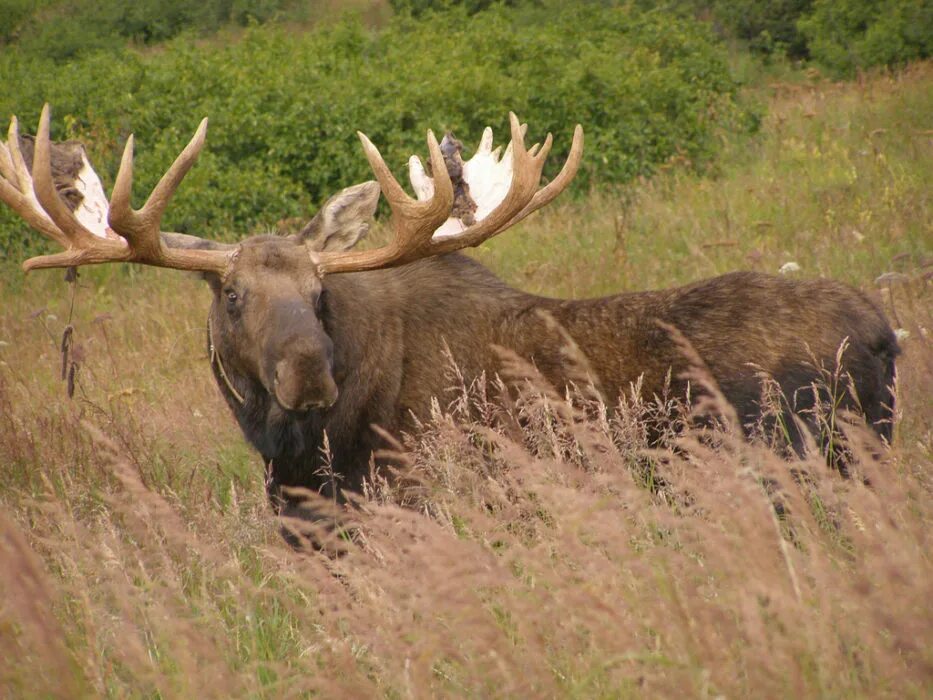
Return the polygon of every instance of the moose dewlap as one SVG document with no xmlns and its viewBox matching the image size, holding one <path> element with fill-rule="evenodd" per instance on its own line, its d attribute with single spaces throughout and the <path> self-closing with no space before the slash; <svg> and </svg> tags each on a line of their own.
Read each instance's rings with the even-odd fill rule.
<svg viewBox="0 0 933 700">
<path fill-rule="evenodd" d="M 816 399 L 821 366 L 837 368 L 849 384 L 840 394 L 843 408 L 859 409 L 879 434 L 890 438 L 896 339 L 882 312 L 865 295 L 840 283 L 737 272 L 679 288 L 582 300 L 547 299 L 511 288 L 477 262 L 456 252 L 497 235 L 554 199 L 574 177 L 582 157 L 583 133 L 577 125 L 566 164 L 554 180 L 540 188 L 541 173 L 552 139 L 526 149 L 523 126 L 510 114 L 511 142 L 501 158 L 488 129 L 472 159 L 462 162 L 459 144 L 450 136 L 441 148 L 431 131 L 427 134 L 430 168 L 413 158 L 408 169 L 418 200 L 406 195 L 369 139 L 359 134 L 376 179 L 337 192 L 296 236 L 252 236 L 232 245 L 160 230 L 161 216 L 204 144 L 207 119 L 138 211 L 131 207 L 133 137 L 128 141 L 107 209 L 104 237 L 76 217 L 61 167 L 54 174 L 47 105 L 41 116 L 30 169 L 22 153 L 14 117 L 7 145 L 0 144 L 0 197 L 32 227 L 62 245 L 63 251 L 26 260 L 25 270 L 128 261 L 202 273 L 214 296 L 207 325 L 211 365 L 220 389 L 249 442 L 259 451 L 269 472 L 269 493 L 277 507 L 292 506 L 281 487 L 300 486 L 327 492 L 332 482 L 320 469 L 325 432 L 331 455 L 330 469 L 342 475 L 341 487 L 360 489 L 374 451 L 385 445 L 375 425 L 393 435 L 410 428 L 449 387 L 445 370 L 451 355 L 467 380 L 498 373 L 502 347 L 533 363 L 548 381 L 559 389 L 577 378 L 578 365 L 564 351 L 569 337 L 583 353 L 592 383 L 610 407 L 641 378 L 641 390 L 648 396 L 661 392 L 670 376 L 673 391 L 684 394 L 687 362 L 670 329 L 687 340 L 747 425 L 761 419 L 762 376 L 774 378 L 786 397 L 786 424 L 794 427 L 793 413 L 806 418 Z M 393 240 L 378 249 L 353 250 L 367 230 L 381 192 L 392 209 Z"/>
</svg>

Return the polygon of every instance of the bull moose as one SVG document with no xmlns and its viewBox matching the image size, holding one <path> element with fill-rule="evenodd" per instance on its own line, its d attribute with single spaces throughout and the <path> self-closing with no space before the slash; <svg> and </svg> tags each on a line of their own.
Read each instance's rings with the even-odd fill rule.
<svg viewBox="0 0 933 700">
<path fill-rule="evenodd" d="M 788 397 L 816 381 L 819 363 L 833 365 L 841 344 L 849 342 L 841 361 L 854 390 L 842 396 L 845 407 L 859 407 L 878 434 L 890 438 L 896 339 L 881 310 L 862 293 L 832 280 L 798 280 L 749 272 L 733 273 L 677 288 L 578 301 L 538 297 L 509 287 L 479 263 L 457 252 L 497 235 L 554 199 L 572 180 L 582 159 L 583 131 L 578 124 L 563 170 L 540 190 L 541 171 L 553 140 L 525 149 L 523 126 L 510 114 L 511 143 L 501 160 L 487 128 L 475 158 L 463 164 L 457 150 L 427 134 L 431 176 L 414 156 L 409 169 L 418 200 L 405 193 L 368 137 L 358 134 L 376 179 L 341 190 L 295 235 L 254 235 L 233 245 L 160 230 L 161 217 L 177 187 L 196 160 L 206 138 L 206 118 L 139 210 L 131 208 L 133 137 L 128 140 L 100 230 L 77 217 L 74 203 L 58 195 L 51 165 L 48 105 L 41 114 L 31 169 L 22 154 L 14 116 L 7 145 L 0 150 L 0 198 L 34 228 L 63 246 L 65 250 L 25 260 L 24 269 L 63 268 L 110 262 L 131 262 L 202 273 L 214 295 L 206 326 L 211 365 L 220 390 L 246 436 L 267 464 L 270 499 L 282 508 L 284 485 L 327 491 L 331 484 L 319 471 L 323 436 L 328 436 L 332 465 L 350 489 L 360 489 L 381 438 L 373 425 L 392 433 L 408 429 L 446 389 L 445 364 L 450 353 L 466 377 L 493 376 L 500 367 L 499 345 L 530 361 L 558 388 L 570 381 L 562 336 L 555 332 L 555 320 L 583 352 L 609 405 L 639 378 L 647 396 L 661 391 L 667 376 L 677 378 L 687 362 L 662 325 L 675 326 L 692 344 L 744 421 L 760 418 L 761 371 L 775 379 Z M 354 251 L 374 215 L 381 190 L 391 208 L 392 239 L 381 248 Z M 812 392 L 802 391 L 794 409 L 804 411 L 813 403 Z"/>
</svg>

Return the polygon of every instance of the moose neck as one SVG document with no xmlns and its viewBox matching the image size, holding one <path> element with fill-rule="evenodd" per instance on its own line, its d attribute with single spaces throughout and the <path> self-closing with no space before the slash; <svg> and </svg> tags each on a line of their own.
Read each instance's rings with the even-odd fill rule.
<svg viewBox="0 0 933 700">
<path fill-rule="evenodd" d="M 504 320 L 539 302 L 538 298 L 510 287 L 477 262 L 458 253 L 429 259 L 395 269 L 333 276 L 325 279 L 328 301 L 323 320 L 325 328 L 334 342 L 336 380 L 343 396 L 363 386 L 397 398 L 408 409 L 420 413 L 434 395 L 441 398 L 448 388 L 445 369 L 451 358 L 470 374 L 492 369 L 494 357 L 493 345 L 514 345 L 517 326 Z M 386 415 L 371 416 L 379 424 L 389 429 L 400 427 Z"/>
</svg>

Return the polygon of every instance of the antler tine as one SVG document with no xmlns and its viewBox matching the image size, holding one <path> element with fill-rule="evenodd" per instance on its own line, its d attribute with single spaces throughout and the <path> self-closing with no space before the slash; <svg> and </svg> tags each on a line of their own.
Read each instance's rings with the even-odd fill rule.
<svg viewBox="0 0 933 700">
<path fill-rule="evenodd" d="M 510 227 L 518 223 L 529 215 L 552 201 L 566 188 L 576 175 L 582 159 L 584 140 L 584 134 L 581 124 L 576 124 L 570 151 L 566 160 L 559 174 L 547 185 L 536 193 L 528 204 L 510 221 L 506 227 Z M 550 144 L 546 141 L 546 147 L 550 149 Z"/>
<path fill-rule="evenodd" d="M 512 161 L 512 154 L 514 146 L 514 138 L 509 141 L 500 159 Z M 520 126 L 520 132 L 522 141 L 527 133 L 528 127 L 527 123 L 522 123 Z M 496 152 L 501 149 L 501 146 L 496 148 Z M 510 119 L 512 114 L 510 111 Z M 511 128 L 511 120 L 510 122 L 510 130 Z"/>
<path fill-rule="evenodd" d="M 55 187 L 51 167 L 50 119 L 49 106 L 47 102 L 42 108 L 33 159 L 33 186 L 37 200 L 52 221 L 62 232 L 71 247 L 89 247 L 96 237 L 80 223 L 59 196 Z"/>
<path fill-rule="evenodd" d="M 508 192 L 500 204 L 486 217 L 459 234 L 432 241 L 431 254 L 440 254 L 478 245 L 487 239 L 508 227 L 509 223 L 533 198 L 540 180 L 545 158 L 550 149 L 552 140 L 550 133 L 537 156 L 533 156 L 525 147 L 523 130 L 515 114 L 510 112 L 511 142 L 513 165 L 512 181 Z"/>
<path fill-rule="evenodd" d="M 404 250 L 417 250 L 430 243 L 434 232 L 449 215 L 454 203 L 453 187 L 442 152 L 433 131 L 429 129 L 426 136 L 434 179 L 434 195 L 424 203 L 411 200 L 413 204 L 411 231 L 409 239 L 397 241 Z"/>
<path fill-rule="evenodd" d="M 393 208 L 394 214 L 396 205 L 404 205 L 409 204 L 411 199 L 398 182 L 385 162 L 378 149 L 364 132 L 356 131 L 361 143 L 366 157 L 380 185 L 383 194 Z"/>
<path fill-rule="evenodd" d="M 147 248 L 146 233 L 148 229 L 147 222 L 141 221 L 141 213 L 133 209 L 131 205 L 135 138 L 130 134 L 125 145 L 111 195 L 108 222 L 109 226 L 127 240 L 130 245 L 143 250 Z M 151 254 L 157 251 L 149 250 Z"/>
<path fill-rule="evenodd" d="M 172 164 L 156 185 L 140 212 L 141 217 L 150 217 L 159 222 L 165 210 L 181 182 L 196 162 L 205 144 L 208 125 L 208 117 L 203 117 L 193 137 Z"/>
<path fill-rule="evenodd" d="M 42 209 L 35 197 L 32 179 L 19 148 L 18 122 L 14 115 L 11 120 L 8 136 L 8 144 L 0 143 L 0 201 L 4 202 L 20 215 L 31 227 L 61 244 L 67 246 L 68 240 L 64 233 L 53 223 Z"/>
<path fill-rule="evenodd" d="M 108 220 L 111 227 L 130 242 L 136 257 L 142 260 L 155 259 L 161 255 L 160 227 L 162 215 L 182 180 L 196 161 L 205 142 L 208 119 L 204 118 L 190 141 L 156 185 L 142 208 L 138 210 L 133 209 L 131 203 L 133 179 L 134 135 L 128 137 L 112 192 Z"/>
<path fill-rule="evenodd" d="M 548 131 L 544 144 L 539 147 L 539 144 L 535 144 L 529 151 L 529 154 L 534 158 L 543 162 L 548 156 L 552 146 L 553 140 L 552 134 Z"/>
<path fill-rule="evenodd" d="M 32 178 L 26 165 L 19 146 L 19 139 L 18 120 L 15 115 L 11 117 L 10 126 L 8 132 L 8 142 L 7 146 L 13 171 L 12 175 L 20 185 L 21 188 L 27 188 L 32 191 Z"/>
<path fill-rule="evenodd" d="M 10 152 L 6 144 L 0 141 L 0 177 L 7 181 L 12 183 L 18 181 Z"/>
<path fill-rule="evenodd" d="M 314 255 L 321 273 L 347 272 L 377 269 L 403 264 L 423 257 L 433 244 L 432 237 L 437 228 L 448 218 L 454 202 L 453 187 L 440 147 L 432 130 L 427 131 L 427 141 L 434 178 L 434 192 L 430 199 L 419 201 L 412 198 L 404 191 L 384 161 L 378 150 L 362 132 L 358 132 L 366 156 L 391 207 L 394 232 L 393 238 L 387 245 L 375 250 L 357 251 L 321 252 Z"/>
<path fill-rule="evenodd" d="M 378 150 L 365 134 L 358 132 L 364 151 L 391 209 L 396 231 L 395 238 L 390 245 L 396 249 L 396 254 L 419 248 L 430 239 L 434 231 L 447 217 L 453 205 L 453 187 L 437 140 L 432 130 L 428 130 L 426 137 L 434 179 L 434 194 L 430 199 L 423 201 L 414 200 L 404 190 L 391 172 Z"/>
</svg>

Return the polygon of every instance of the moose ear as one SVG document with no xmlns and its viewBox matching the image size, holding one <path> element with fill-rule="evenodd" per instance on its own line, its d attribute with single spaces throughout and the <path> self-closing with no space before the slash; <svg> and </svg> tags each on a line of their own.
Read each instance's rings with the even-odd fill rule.
<svg viewBox="0 0 933 700">
<path fill-rule="evenodd" d="M 375 181 L 369 181 L 344 189 L 329 199 L 315 216 L 298 234 L 298 239 L 314 251 L 341 251 L 351 249 L 367 233 L 380 196 L 380 185 Z"/>
</svg>

